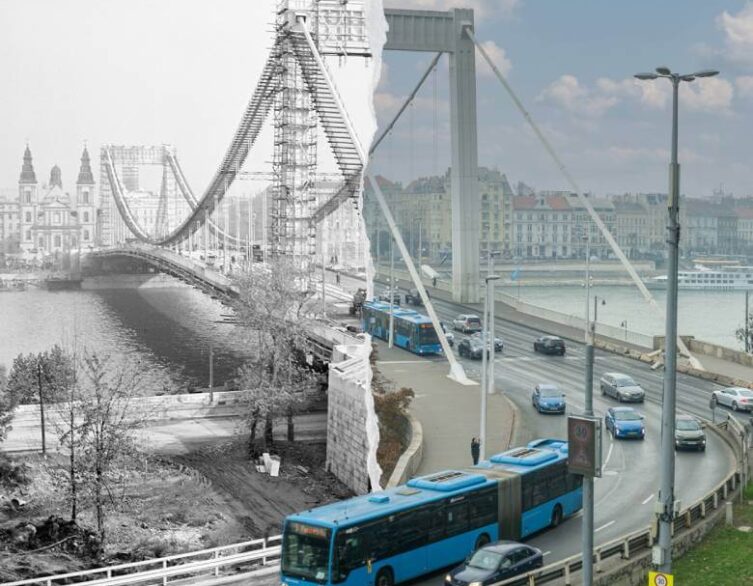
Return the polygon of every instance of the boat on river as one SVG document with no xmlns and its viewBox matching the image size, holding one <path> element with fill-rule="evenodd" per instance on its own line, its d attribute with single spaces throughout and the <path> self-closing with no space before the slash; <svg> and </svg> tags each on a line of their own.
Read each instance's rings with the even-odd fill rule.
<svg viewBox="0 0 753 586">
<path fill-rule="evenodd" d="M 705 290 L 720 291 L 753 290 L 753 266 L 726 266 L 722 268 L 710 268 L 703 265 L 696 265 L 695 270 L 678 271 L 678 288 L 686 290 Z M 650 288 L 665 289 L 667 285 L 667 275 L 653 277 L 647 284 Z"/>
</svg>

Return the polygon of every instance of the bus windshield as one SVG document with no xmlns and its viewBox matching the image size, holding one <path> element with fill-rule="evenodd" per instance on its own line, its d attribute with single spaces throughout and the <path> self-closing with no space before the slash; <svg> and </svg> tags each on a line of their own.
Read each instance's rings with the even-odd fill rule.
<svg viewBox="0 0 753 586">
<path fill-rule="evenodd" d="M 283 535 L 281 568 L 282 576 L 295 577 L 313 581 L 320 584 L 327 584 L 328 565 L 330 538 L 330 529 L 297 522 L 288 522 Z"/>
<path fill-rule="evenodd" d="M 419 342 L 421 345 L 432 344 L 438 344 L 439 340 L 436 332 L 432 324 L 421 324 L 419 327 Z"/>
</svg>

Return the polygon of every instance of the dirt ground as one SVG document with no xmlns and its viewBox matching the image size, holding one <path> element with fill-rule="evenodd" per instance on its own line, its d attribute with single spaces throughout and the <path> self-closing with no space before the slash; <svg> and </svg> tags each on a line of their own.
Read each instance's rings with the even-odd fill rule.
<svg viewBox="0 0 753 586">
<path fill-rule="evenodd" d="M 281 457 L 280 477 L 276 478 L 257 472 L 255 466 L 246 458 L 245 437 L 235 439 L 205 444 L 184 455 L 158 458 L 130 470 L 126 480 L 113 489 L 113 509 L 107 519 L 107 546 L 103 560 L 82 559 L 56 548 L 33 551 L 12 539 L 12 529 L 24 523 L 40 523 L 53 514 L 69 519 L 70 512 L 55 478 L 62 461 L 53 457 L 29 456 L 25 458 L 31 469 L 32 484 L 11 493 L 0 488 L 0 495 L 21 497 L 27 503 L 21 510 L 0 506 L 0 541 L 0 583 L 38 576 L 168 555 L 279 534 L 285 515 L 327 502 L 352 496 L 350 490 L 324 471 L 325 444 L 278 444 L 278 451 Z M 79 514 L 79 526 L 95 528 L 93 510 L 85 509 Z"/>
</svg>

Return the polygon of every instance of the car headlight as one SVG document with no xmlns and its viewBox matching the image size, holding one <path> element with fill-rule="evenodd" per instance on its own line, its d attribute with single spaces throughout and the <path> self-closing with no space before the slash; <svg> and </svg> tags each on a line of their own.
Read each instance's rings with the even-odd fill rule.
<svg viewBox="0 0 753 586">
<path fill-rule="evenodd" d="M 446 584 L 451 584 L 452 580 L 452 578 L 450 574 L 448 574 L 445 576 L 445 580 L 444 580 Z"/>
<path fill-rule="evenodd" d="M 483 583 L 480 581 L 474 581 L 469 584 L 469 586 L 483 586 Z"/>
</svg>

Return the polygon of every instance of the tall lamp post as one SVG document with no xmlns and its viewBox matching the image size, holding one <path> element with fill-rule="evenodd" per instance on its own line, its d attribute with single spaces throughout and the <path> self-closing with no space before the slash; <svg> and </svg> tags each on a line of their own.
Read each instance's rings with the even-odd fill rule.
<svg viewBox="0 0 753 586">
<path fill-rule="evenodd" d="M 719 72 L 714 70 L 705 70 L 683 75 L 671 72 L 668 67 L 657 67 L 654 73 L 639 73 L 634 76 L 640 80 L 653 80 L 659 78 L 666 78 L 672 83 L 673 93 L 673 105 L 671 147 L 671 159 L 669 171 L 668 227 L 668 264 L 664 375 L 661 435 L 661 483 L 656 510 L 658 525 L 658 544 L 653 548 L 652 561 L 659 571 L 667 573 L 671 572 L 672 524 L 675 510 L 674 491 L 675 462 L 674 443 L 674 435 L 676 400 L 677 309 L 678 273 L 678 260 L 680 233 L 679 216 L 679 191 L 680 170 L 678 160 L 678 94 L 680 81 L 691 82 L 697 78 L 715 76 Z"/>
<path fill-rule="evenodd" d="M 493 282 L 499 279 L 499 275 L 489 275 L 485 278 L 486 288 L 485 306 L 483 319 L 482 342 L 482 371 L 481 398 L 480 425 L 480 447 L 479 454 L 482 461 L 485 457 L 486 430 L 487 412 L 487 398 L 492 385 L 489 380 L 493 373 L 493 366 L 488 373 L 487 368 L 489 357 L 489 330 L 491 326 L 493 332 L 493 324 L 490 326 L 488 319 L 490 312 L 493 317 L 493 309 L 489 309 L 493 303 Z M 493 348 L 493 337 L 491 340 L 491 348 Z"/>
</svg>

